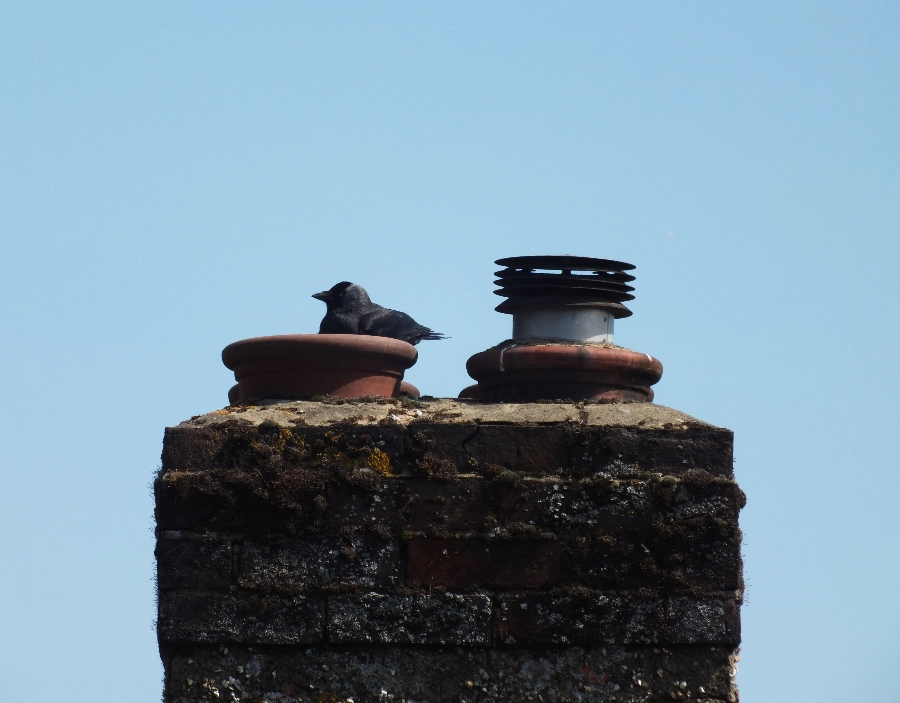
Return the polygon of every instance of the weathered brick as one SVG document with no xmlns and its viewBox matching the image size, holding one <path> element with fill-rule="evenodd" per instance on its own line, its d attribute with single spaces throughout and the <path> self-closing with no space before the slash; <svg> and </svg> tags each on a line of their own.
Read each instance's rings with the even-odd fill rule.
<svg viewBox="0 0 900 703">
<path fill-rule="evenodd" d="M 324 492 L 328 475 L 321 470 L 291 469 L 263 472 L 251 472 L 233 468 L 195 471 L 168 471 L 159 476 L 154 485 L 156 500 L 156 521 L 158 530 L 178 530 L 252 532 L 268 532 L 279 531 L 302 532 L 317 522 L 324 506 Z"/>
<path fill-rule="evenodd" d="M 473 461 L 541 476 L 569 466 L 617 472 L 637 463 L 644 472 L 664 468 L 673 474 L 696 468 L 731 475 L 732 432 L 702 424 L 674 423 L 670 429 L 646 429 L 636 426 L 599 425 L 568 423 L 537 425 L 437 422 L 414 422 L 407 427 L 401 424 L 353 425 L 350 419 L 330 427 L 295 424 L 272 429 L 233 417 L 224 422 L 201 425 L 183 425 L 167 429 L 163 448 L 163 469 L 250 468 L 304 461 L 319 465 L 341 460 L 337 455 L 376 446 L 387 455 L 401 473 L 428 454 L 462 467 L 471 466 Z M 289 433 L 287 442 L 283 430 Z"/>
<path fill-rule="evenodd" d="M 358 486 L 331 470 L 285 469 L 269 477 L 234 469 L 165 473 L 156 483 L 158 529 L 163 530 L 198 530 L 301 533 L 315 531 L 335 534 L 349 527 L 396 534 L 405 531 L 484 531 L 488 515 L 496 527 L 558 532 L 624 531 L 648 528 L 656 515 L 671 523 L 715 519 L 736 527 L 737 514 L 745 498 L 735 483 L 694 484 L 632 479 L 624 480 L 596 477 L 581 480 L 531 479 L 512 483 L 467 477 L 448 482 L 416 478 L 385 478 L 374 474 Z"/>
<path fill-rule="evenodd" d="M 695 699 L 701 700 L 708 699 L 730 703 L 736 703 L 738 699 L 735 681 L 737 652 L 731 646 L 725 647 L 703 645 L 691 646 L 679 646 L 662 648 L 656 658 L 654 666 L 653 689 L 655 695 L 662 700 Z"/>
<path fill-rule="evenodd" d="M 531 479 L 513 483 L 466 477 L 449 482 L 410 478 L 380 480 L 376 488 L 365 491 L 343 484 L 328 487 L 327 527 L 332 530 L 352 526 L 368 529 L 383 525 L 394 531 L 423 531 L 478 532 L 492 529 L 485 521 L 490 516 L 493 526 L 521 533 L 530 527 L 554 531 L 590 531 L 596 529 L 631 530 L 649 527 L 654 515 L 653 497 L 647 482 L 606 480 L 601 488 L 596 481 L 575 481 L 556 479 Z"/>
<path fill-rule="evenodd" d="M 480 425 L 477 431 L 465 444 L 465 453 L 477 465 L 495 466 L 533 476 L 543 476 L 565 471 L 569 464 L 565 427 L 550 426 Z"/>
<path fill-rule="evenodd" d="M 355 426 L 351 424 L 331 427 L 308 427 L 297 424 L 287 427 L 255 425 L 239 419 L 230 419 L 225 422 L 200 426 L 183 425 L 166 429 L 162 455 L 162 468 L 164 473 L 171 470 L 200 470 L 237 468 L 247 470 L 267 469 L 272 470 L 295 467 L 360 466 L 375 448 L 384 453 L 401 469 L 407 462 L 405 458 L 406 430 L 400 425 Z"/>
<path fill-rule="evenodd" d="M 655 554 L 659 556 L 659 568 L 671 582 L 678 581 L 712 590 L 732 591 L 743 588 L 743 574 L 740 550 L 740 531 L 737 534 L 729 537 L 699 539 L 693 542 L 672 541 L 673 549 L 666 555 L 663 541 L 655 548 Z"/>
<path fill-rule="evenodd" d="M 411 539 L 407 545 L 407 583 L 414 587 L 442 587 L 454 589 L 489 588 L 535 588 L 552 586 L 559 582 L 561 574 L 559 545 L 553 540 L 508 541 L 479 539 L 423 539 Z"/>
<path fill-rule="evenodd" d="M 463 474 L 472 470 L 472 458 L 467 451 L 468 442 L 478 431 L 478 425 L 473 423 L 438 423 L 418 422 L 407 427 L 405 450 L 406 459 L 419 475 L 431 475 L 443 468 L 451 468 Z"/>
<path fill-rule="evenodd" d="M 614 700 L 618 703 L 637 703 L 651 700 L 651 681 L 654 659 L 653 650 L 648 648 L 628 649 L 618 647 L 525 648 L 505 648 L 490 650 L 489 659 L 488 678 L 481 682 L 480 688 L 489 692 L 473 700 L 506 703 L 526 701 L 604 703 Z"/>
<path fill-rule="evenodd" d="M 407 547 L 407 583 L 414 587 L 529 589 L 546 588 L 565 583 L 603 589 L 668 588 L 686 588 L 701 587 L 714 590 L 735 590 L 741 588 L 741 566 L 738 539 L 683 541 L 679 535 L 661 535 L 652 531 L 602 534 L 592 538 L 491 540 L 478 537 L 439 539 L 417 538 L 409 540 Z"/>
<path fill-rule="evenodd" d="M 700 532 L 696 537 L 648 530 L 618 534 L 614 533 L 561 540 L 560 547 L 565 554 L 566 580 L 593 588 L 605 589 L 658 588 L 690 589 L 695 587 L 731 591 L 741 587 L 741 564 L 738 537 L 714 539 Z"/>
<path fill-rule="evenodd" d="M 553 531 L 581 530 L 589 532 L 597 529 L 630 530 L 650 527 L 655 507 L 652 493 L 646 482 L 637 481 L 629 482 L 607 480 L 599 481 L 571 481 L 556 479 L 527 480 L 517 484 L 497 485 L 496 490 L 495 513 L 500 524 L 506 526 L 511 524 L 533 525 Z"/>
<path fill-rule="evenodd" d="M 577 538 L 561 543 L 560 549 L 566 570 L 563 581 L 599 589 L 629 589 L 658 587 L 666 574 L 662 573 L 652 553 L 640 540 L 640 536 L 632 540 L 625 539 L 617 535 L 605 535 L 597 538 Z"/>
<path fill-rule="evenodd" d="M 355 703 L 382 703 L 386 701 L 414 701 L 436 703 L 442 701 L 474 701 L 478 690 L 467 686 L 467 682 L 482 682 L 481 673 L 489 667 L 486 648 L 464 647 L 380 646 L 376 645 L 309 648 L 232 647 L 225 653 L 209 645 L 186 647 L 163 646 L 163 657 L 166 664 L 166 700 L 175 703 L 207 703 L 211 700 L 230 700 L 230 690 L 240 699 L 255 701 L 287 700 L 297 703 L 337 703 L 352 698 Z M 205 681 L 212 681 L 218 699 Z"/>
<path fill-rule="evenodd" d="M 488 596 L 451 594 L 435 595 L 400 595 L 369 593 L 356 596 L 332 596 L 328 600 L 327 641 L 333 644 L 351 644 L 366 643 L 397 644 L 490 645 L 491 602 Z"/>
<path fill-rule="evenodd" d="M 197 703 L 228 699 L 232 690 L 238 698 L 253 700 L 292 700 L 298 703 L 331 703 L 352 698 L 355 703 L 379 703 L 387 700 L 431 702 L 534 703 L 645 703 L 653 699 L 654 672 L 659 656 L 649 647 L 626 650 L 618 647 L 526 649 L 510 648 L 501 649 L 371 645 L 362 647 L 303 648 L 231 647 L 226 654 L 217 647 L 163 647 L 166 664 L 166 699 L 175 703 Z"/>
<path fill-rule="evenodd" d="M 235 465 L 236 453 L 232 450 L 243 444 L 243 439 L 251 436 L 256 431 L 250 423 L 239 420 L 233 420 L 226 423 L 198 427 L 188 426 L 166 427 L 163 444 L 162 459 L 162 470 L 179 469 L 231 468 Z"/>
<path fill-rule="evenodd" d="M 362 425 L 347 422 L 329 427 L 296 426 L 291 430 L 295 440 L 305 448 L 305 456 L 299 459 L 305 465 L 327 468 L 347 469 L 368 466 L 375 451 L 381 460 L 387 459 L 392 473 L 398 475 L 407 475 L 411 473 L 408 445 L 408 433 L 405 427 L 396 424 Z"/>
<path fill-rule="evenodd" d="M 667 634 L 666 641 L 675 644 L 723 644 L 736 646 L 740 641 L 740 627 L 739 604 L 732 598 L 718 598 L 682 596 L 669 598 L 666 607 L 666 626 Z"/>
<path fill-rule="evenodd" d="M 158 585 L 160 589 L 175 588 L 196 588 L 203 589 L 228 588 L 232 580 L 232 553 L 230 540 L 194 538 L 188 537 L 179 539 L 158 539 L 155 552 L 157 561 Z"/>
<path fill-rule="evenodd" d="M 402 582 L 402 556 L 399 544 L 395 541 L 386 541 L 356 536 L 345 538 L 295 539 L 271 542 L 246 541 L 241 551 L 238 582 L 243 588 L 267 591 L 272 590 L 292 593 L 319 590 L 364 590 L 397 588 Z"/>
<path fill-rule="evenodd" d="M 378 479 L 376 486 L 369 490 L 362 490 L 345 483 L 329 486 L 325 528 L 334 531 L 352 526 L 368 530 L 377 530 L 384 527 L 395 533 L 402 531 L 423 531 L 436 529 L 468 531 L 481 529 L 490 507 L 485 494 L 484 479 L 460 479 L 452 482 L 413 478 Z"/>
<path fill-rule="evenodd" d="M 193 472 L 170 471 L 157 478 L 154 484 L 156 525 L 158 530 L 210 530 L 223 529 L 227 530 L 236 526 L 230 506 L 219 496 L 203 491 L 200 487 L 198 478 L 209 478 Z M 265 511 L 266 518 L 274 511 Z M 263 516 L 254 516 L 254 522 Z M 280 524 L 287 526 L 287 520 Z"/>
<path fill-rule="evenodd" d="M 709 427 L 665 430 L 646 430 L 627 428 L 581 426 L 569 428 L 569 457 L 572 468 L 580 472 L 599 472 L 614 476 L 634 476 L 654 472 L 677 475 L 698 469 L 717 475 L 731 477 L 733 473 L 732 456 L 733 434 L 730 430 Z"/>
<path fill-rule="evenodd" d="M 296 596 L 290 597 L 275 595 L 241 595 L 219 592 L 160 590 L 157 630 L 160 641 L 269 643 L 274 644 L 302 644 L 320 642 L 323 637 L 323 602 L 321 598 Z"/>
<path fill-rule="evenodd" d="M 746 500 L 745 496 L 735 482 L 720 482 L 703 485 L 690 482 L 686 479 L 674 493 L 671 503 L 664 508 L 663 517 L 678 522 L 683 522 L 698 518 L 710 518 L 728 523 L 733 527 L 737 527 L 738 515 Z"/>
<path fill-rule="evenodd" d="M 373 481 L 374 485 L 371 489 L 365 490 L 346 483 L 332 483 L 327 490 L 327 504 L 324 515 L 323 529 L 331 533 L 338 533 L 341 529 L 350 527 L 368 529 L 382 525 L 394 533 L 403 529 L 400 513 L 404 495 L 403 485 L 407 479 L 384 479 L 378 478 Z"/>
<path fill-rule="evenodd" d="M 484 480 L 479 478 L 465 478 L 452 482 L 440 482 L 424 479 L 412 479 L 405 481 L 405 500 L 401 513 L 405 530 L 422 531 L 437 527 L 453 531 L 477 531 L 483 528 L 484 522 L 491 508 Z"/>
<path fill-rule="evenodd" d="M 663 639 L 663 604 L 657 599 L 595 593 L 585 595 L 557 596 L 530 594 L 519 594 L 499 597 L 496 615 L 498 642 L 505 644 L 557 644 L 580 645 L 657 643 Z"/>
</svg>

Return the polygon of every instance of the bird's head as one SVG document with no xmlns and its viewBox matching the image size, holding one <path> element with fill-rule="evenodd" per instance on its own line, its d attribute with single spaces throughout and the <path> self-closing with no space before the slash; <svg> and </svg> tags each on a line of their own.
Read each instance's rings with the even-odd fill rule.
<svg viewBox="0 0 900 703">
<path fill-rule="evenodd" d="M 328 311 L 337 310 L 352 312 L 362 312 L 372 303 L 363 287 L 346 281 L 342 281 L 328 290 L 311 296 L 326 303 Z"/>
</svg>

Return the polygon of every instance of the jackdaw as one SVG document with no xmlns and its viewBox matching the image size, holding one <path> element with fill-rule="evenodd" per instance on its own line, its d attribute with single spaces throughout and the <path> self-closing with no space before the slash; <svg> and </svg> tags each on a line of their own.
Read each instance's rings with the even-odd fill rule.
<svg viewBox="0 0 900 703">
<path fill-rule="evenodd" d="M 314 294 L 313 297 L 326 303 L 327 311 L 320 325 L 319 334 L 358 334 L 394 338 L 416 345 L 419 341 L 446 339 L 444 335 L 419 324 L 407 314 L 372 303 L 365 289 L 356 284 L 344 281 L 335 285 L 329 290 Z"/>
</svg>

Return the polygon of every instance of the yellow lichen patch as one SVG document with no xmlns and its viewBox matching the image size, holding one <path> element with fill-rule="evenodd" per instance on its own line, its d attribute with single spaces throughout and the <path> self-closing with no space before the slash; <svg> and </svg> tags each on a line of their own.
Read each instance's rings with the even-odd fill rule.
<svg viewBox="0 0 900 703">
<path fill-rule="evenodd" d="M 327 692 L 320 692 L 317 697 L 317 703 L 344 703 L 345 699 L 342 698 L 334 694 Z"/>
<path fill-rule="evenodd" d="M 273 420 L 268 419 L 261 422 L 257 429 L 259 439 L 253 439 L 250 443 L 250 449 L 259 450 L 264 443 L 276 453 L 282 453 L 290 447 L 300 451 L 305 457 L 308 453 L 308 447 L 303 437 L 295 434 L 291 429 L 281 426 Z"/>
<path fill-rule="evenodd" d="M 277 437 L 271 446 L 277 451 L 283 451 L 289 442 L 293 437 L 291 430 L 284 428 L 280 428 Z"/>
<path fill-rule="evenodd" d="M 328 440 L 334 444 L 338 444 L 343 438 L 343 436 L 341 433 L 330 431 L 326 431 L 325 436 Z"/>
<path fill-rule="evenodd" d="M 309 455 L 309 448 L 304 438 L 300 436 L 295 435 L 291 432 L 291 436 L 293 440 L 295 447 L 303 453 L 303 455 Z"/>
<path fill-rule="evenodd" d="M 385 476 L 393 476 L 394 472 L 387 454 L 379 449 L 370 449 L 367 459 L 367 466 L 373 469 Z"/>
<path fill-rule="evenodd" d="M 326 467 L 335 465 L 347 468 L 357 468 L 360 464 L 358 459 L 353 459 L 334 447 L 327 447 L 322 450 L 314 450 L 310 458 L 313 465 L 321 467 Z"/>
<path fill-rule="evenodd" d="M 214 411 L 210 414 L 219 415 L 228 415 L 232 413 L 226 408 L 227 409 L 222 409 Z"/>
</svg>

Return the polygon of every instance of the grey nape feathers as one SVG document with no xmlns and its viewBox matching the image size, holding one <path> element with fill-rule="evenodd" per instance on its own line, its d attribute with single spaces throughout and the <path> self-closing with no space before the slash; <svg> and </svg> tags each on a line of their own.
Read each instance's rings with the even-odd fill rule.
<svg viewBox="0 0 900 703">
<path fill-rule="evenodd" d="M 319 334 L 356 334 L 387 337 L 401 340 L 414 345 L 423 340 L 436 340 L 445 339 L 444 335 L 419 324 L 407 314 L 372 303 L 365 289 L 356 284 L 344 281 L 335 285 L 329 290 L 311 296 L 326 303 L 327 311 L 320 325 Z"/>
</svg>

